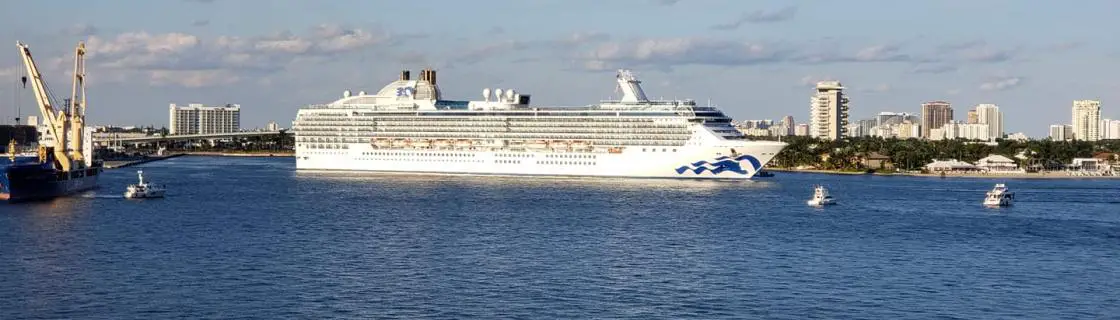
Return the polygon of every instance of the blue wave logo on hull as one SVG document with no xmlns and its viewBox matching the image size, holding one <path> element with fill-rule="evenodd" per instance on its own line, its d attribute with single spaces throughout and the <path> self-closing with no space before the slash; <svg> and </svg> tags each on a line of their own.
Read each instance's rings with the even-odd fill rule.
<svg viewBox="0 0 1120 320">
<path fill-rule="evenodd" d="M 757 172 L 761 167 L 760 161 L 755 157 L 748 155 L 741 155 L 734 157 L 722 156 L 715 158 L 715 162 L 709 162 L 705 160 L 692 163 L 688 165 L 682 166 L 675 169 L 678 174 L 683 174 L 689 171 L 695 174 L 700 174 L 706 171 L 716 175 L 725 172 L 732 172 L 745 175 L 753 172 Z M 744 169 L 742 165 L 743 160 L 749 167 L 750 171 Z"/>
</svg>

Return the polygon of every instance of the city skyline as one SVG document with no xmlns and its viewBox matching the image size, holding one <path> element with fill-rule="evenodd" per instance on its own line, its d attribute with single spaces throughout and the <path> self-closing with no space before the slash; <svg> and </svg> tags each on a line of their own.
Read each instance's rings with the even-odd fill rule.
<svg viewBox="0 0 1120 320">
<path fill-rule="evenodd" d="M 884 111 L 918 113 L 922 102 L 942 99 L 956 106 L 998 104 L 1005 115 L 1005 130 L 1043 138 L 1053 119 L 1068 117 L 1070 100 L 1102 100 L 1101 118 L 1120 119 L 1120 111 L 1109 106 L 1120 100 L 1120 82 L 1097 70 L 1120 61 L 1120 44 L 1104 41 L 1111 31 L 1085 24 L 1068 24 L 1068 15 L 1105 22 L 1120 4 L 1106 1 L 1085 1 L 1074 4 L 1040 3 L 1045 9 L 1004 1 L 975 2 L 961 1 L 918 2 L 864 1 L 827 9 L 808 2 L 766 1 L 761 2 L 636 0 L 602 3 L 586 1 L 486 1 L 429 7 L 416 3 L 397 3 L 392 10 L 378 10 L 377 5 L 358 1 L 322 3 L 300 1 L 272 2 L 266 18 L 240 14 L 260 7 L 235 1 L 191 1 L 86 3 L 14 2 L 2 14 L 0 43 L 28 42 L 56 93 L 70 89 L 65 74 L 74 42 L 85 39 L 90 52 L 90 121 L 99 124 L 160 124 L 166 121 L 166 104 L 180 100 L 216 104 L 234 101 L 244 106 L 246 127 L 261 127 L 271 120 L 287 124 L 301 105 L 333 101 L 345 90 L 373 90 L 394 79 L 401 68 L 416 71 L 428 66 L 439 69 L 446 96 L 453 99 L 478 99 L 480 88 L 511 87 L 534 95 L 534 101 L 548 105 L 584 105 L 612 96 L 613 69 L 631 68 L 644 79 L 650 97 L 683 98 L 714 102 L 736 119 L 777 119 L 788 114 L 805 118 L 805 94 L 820 80 L 838 80 L 847 88 L 851 119 L 867 118 Z M 15 116 L 12 104 L 20 105 L 23 116 L 34 115 L 34 100 L 11 80 L 0 86 L 0 115 L 5 123 Z M 0 48 L 0 79 L 17 79 L 21 69 L 14 47 L 7 53 Z M 48 21 L 63 9 L 85 13 L 71 25 L 44 28 L 22 21 Z M 649 23 L 649 19 L 678 22 L 683 15 L 690 23 L 673 24 Z M 971 22 L 966 24 L 935 23 L 943 20 Z M 913 17 L 904 24 L 897 23 L 900 16 Z M 991 16 L 991 11 L 1007 11 L 1006 15 Z M 396 12 L 423 12 L 419 15 L 400 15 Z"/>
</svg>

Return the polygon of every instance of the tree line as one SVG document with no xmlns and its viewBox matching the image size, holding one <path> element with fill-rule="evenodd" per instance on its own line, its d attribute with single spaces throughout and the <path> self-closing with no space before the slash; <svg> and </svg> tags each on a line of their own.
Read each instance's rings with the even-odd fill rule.
<svg viewBox="0 0 1120 320">
<path fill-rule="evenodd" d="M 1071 162 L 1073 158 L 1088 158 L 1100 153 L 1120 153 L 1120 140 L 1085 141 L 1019 140 L 997 140 L 994 144 L 960 139 L 952 140 L 930 140 L 871 137 L 852 137 L 834 141 L 798 136 L 780 138 L 789 145 L 772 160 L 771 166 L 785 168 L 807 166 L 831 170 L 863 170 L 880 168 L 865 168 L 862 159 L 873 153 L 889 157 L 894 168 L 905 170 L 917 170 L 935 160 L 955 159 L 968 162 L 973 162 L 993 154 L 1002 155 L 1019 162 L 1022 167 L 1054 168 Z M 772 137 L 759 139 L 778 139 Z"/>
</svg>

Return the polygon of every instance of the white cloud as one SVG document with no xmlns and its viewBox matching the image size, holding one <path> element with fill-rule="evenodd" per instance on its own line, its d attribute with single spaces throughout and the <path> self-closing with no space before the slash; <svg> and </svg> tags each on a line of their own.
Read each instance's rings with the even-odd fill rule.
<svg viewBox="0 0 1120 320">
<path fill-rule="evenodd" d="M 635 41 L 604 43 L 583 54 L 581 58 L 592 61 L 584 66 L 595 66 L 602 65 L 668 67 L 683 65 L 748 65 L 783 61 L 785 52 L 772 49 L 763 44 L 746 42 L 718 40 L 703 38 L 657 38 L 653 39 L 640 39 Z"/>
<path fill-rule="evenodd" d="M 314 28 L 304 35 L 282 32 L 260 37 L 219 36 L 208 40 L 192 34 L 180 33 L 153 34 L 146 32 L 128 32 L 109 37 L 93 36 L 86 43 L 90 64 L 104 69 L 105 73 L 144 74 L 158 85 L 178 85 L 190 87 L 229 84 L 243 78 L 236 75 L 246 72 L 267 73 L 282 70 L 293 64 L 308 60 L 315 61 L 322 57 L 353 52 L 376 44 L 388 42 L 392 37 L 388 32 L 381 30 L 374 31 L 324 24 Z M 132 77 L 113 77 L 121 80 Z"/>
<path fill-rule="evenodd" d="M 241 78 L 225 70 L 195 70 L 179 71 L 155 70 L 149 73 L 149 82 L 151 85 L 160 86 L 172 85 L 193 88 L 227 85 L 237 83 Z"/>
<path fill-rule="evenodd" d="M 825 76 L 819 75 L 808 75 L 801 78 L 798 83 L 802 86 L 816 86 L 818 82 L 825 81 L 834 81 L 835 77 L 824 75 Z"/>
<path fill-rule="evenodd" d="M 1018 86 L 1022 84 L 1022 77 L 998 77 L 1000 78 L 995 78 L 990 81 L 982 83 L 978 88 L 984 91 L 1001 91 L 1010 89 Z"/>
</svg>

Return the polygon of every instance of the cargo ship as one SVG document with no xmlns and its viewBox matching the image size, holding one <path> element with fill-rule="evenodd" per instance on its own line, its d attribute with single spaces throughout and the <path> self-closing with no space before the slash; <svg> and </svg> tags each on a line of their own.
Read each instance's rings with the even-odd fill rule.
<svg viewBox="0 0 1120 320">
<path fill-rule="evenodd" d="M 72 95 L 59 104 L 45 84 L 26 44 L 16 42 L 28 74 L 21 77 L 25 88 L 30 83 L 49 134 L 53 137 L 54 146 L 38 146 L 38 152 L 32 155 L 20 153 L 14 140 L 9 143 L 7 163 L 0 163 L 0 201 L 15 202 L 52 199 L 71 195 L 96 188 L 103 167 L 92 159 L 92 140 L 84 124 L 86 107 L 85 90 L 84 44 L 80 42 L 75 50 Z M 63 107 L 56 110 L 56 104 Z"/>
</svg>

